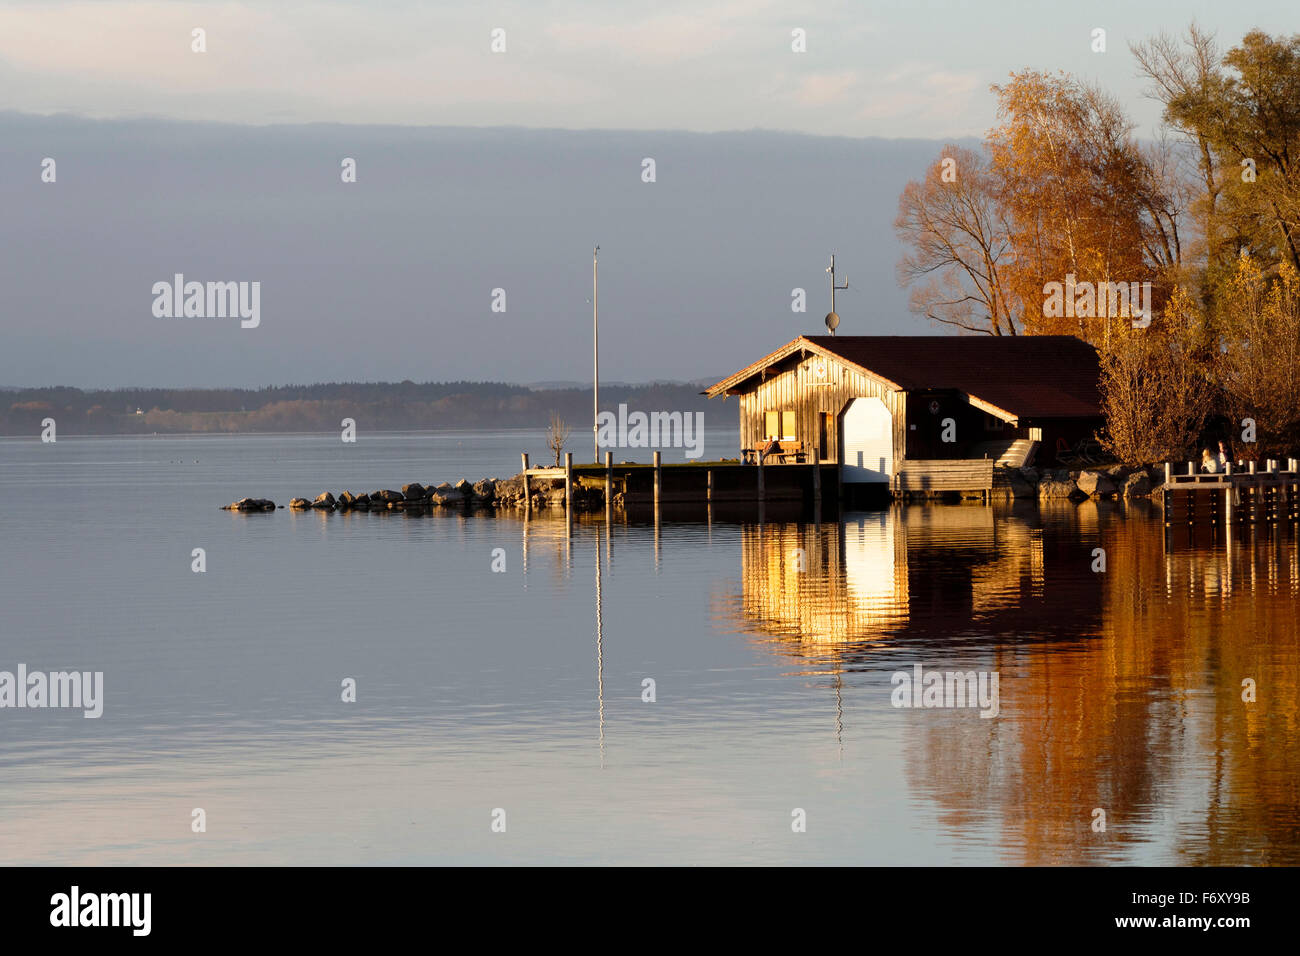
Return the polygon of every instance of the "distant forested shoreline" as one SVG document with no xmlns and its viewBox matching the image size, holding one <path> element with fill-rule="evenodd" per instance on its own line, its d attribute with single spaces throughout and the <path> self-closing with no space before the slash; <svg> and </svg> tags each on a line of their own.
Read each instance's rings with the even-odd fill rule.
<svg viewBox="0 0 1300 956">
<path fill-rule="evenodd" d="M 354 419 L 358 429 L 381 431 L 448 428 L 545 427 L 555 413 L 579 430 L 588 426 L 592 415 L 592 392 L 583 388 L 540 388 L 489 382 L 404 383 L 340 383 L 280 386 L 257 389 L 132 389 L 86 390 L 69 387 L 24 388 L 0 391 L 0 436 L 39 436 L 44 419 L 54 418 L 59 436 L 100 435 L 338 431 L 344 418 Z M 601 385 L 601 407 L 613 410 L 625 402 L 631 411 L 706 411 L 709 426 L 734 420 L 735 409 L 703 398 L 700 384 Z"/>
</svg>

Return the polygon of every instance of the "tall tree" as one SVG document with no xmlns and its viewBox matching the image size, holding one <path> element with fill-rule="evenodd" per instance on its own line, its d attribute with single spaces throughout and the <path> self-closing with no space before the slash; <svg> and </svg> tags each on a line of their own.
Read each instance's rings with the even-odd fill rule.
<svg viewBox="0 0 1300 956">
<path fill-rule="evenodd" d="M 1252 31 L 1224 56 L 1224 65 L 1231 71 L 1222 89 L 1222 96 L 1213 103 L 1215 123 L 1212 133 L 1223 152 L 1237 161 L 1236 166 L 1249 162 L 1255 165 L 1255 182 L 1246 174 L 1227 179 L 1229 197 L 1258 223 L 1254 253 L 1267 250 L 1274 261 L 1288 261 L 1293 268 L 1300 269 L 1300 33 L 1287 38 L 1273 38 L 1260 31 Z"/>
<path fill-rule="evenodd" d="M 1247 33 L 1239 44 L 1220 56 L 1214 37 L 1192 24 L 1181 42 L 1164 34 L 1132 48 L 1143 74 L 1153 82 L 1149 93 L 1164 104 L 1165 125 L 1180 134 L 1194 149 L 1200 193 L 1196 206 L 1205 241 L 1204 264 L 1210 294 L 1222 273 L 1235 271 L 1237 257 L 1244 251 L 1270 268 L 1283 260 L 1300 269 L 1300 34 L 1274 38 L 1258 30 Z"/>
<path fill-rule="evenodd" d="M 1217 214 L 1221 183 L 1220 160 L 1210 133 L 1211 104 L 1222 96 L 1224 81 L 1220 52 L 1213 34 L 1206 32 L 1193 21 L 1182 40 L 1168 34 L 1161 34 L 1144 43 L 1133 44 L 1130 48 L 1142 74 L 1151 82 L 1146 94 L 1163 104 L 1163 122 L 1188 148 L 1191 171 L 1187 176 L 1175 164 L 1163 168 L 1163 180 L 1172 184 L 1194 180 L 1198 185 L 1198 195 L 1189 203 L 1199 230 L 1199 247 L 1192 252 L 1209 261 L 1222 261 L 1222 238 Z"/>
<path fill-rule="evenodd" d="M 913 285 L 911 308 L 937 322 L 967 330 L 996 335 L 1016 335 L 1019 329 L 1016 304 L 1009 298 L 1002 277 L 1009 247 L 1009 232 L 984 157 L 974 151 L 948 145 L 919 181 L 909 182 L 901 194 L 895 228 L 901 239 L 911 247 L 897 267 L 901 283 Z"/>
<path fill-rule="evenodd" d="M 1176 286 L 1165 305 L 1162 324 L 1147 329 L 1117 328 L 1100 350 L 1102 409 L 1107 424 L 1099 437 L 1104 448 L 1123 463 L 1146 464 L 1169 460 L 1186 460 L 1194 449 L 1214 401 L 1213 383 L 1198 355 L 1203 347 L 1204 325 L 1199 309 L 1182 289 Z"/>
<path fill-rule="evenodd" d="M 1050 283 L 1105 286 L 1111 283 L 1140 283 L 1159 278 L 1145 254 L 1153 181 L 1147 161 L 1131 136 L 1132 125 L 1114 97 L 1068 76 L 1029 71 L 1012 75 L 1008 84 L 996 88 L 1001 123 L 987 135 L 999 203 L 1010 226 L 1011 260 L 1006 270 L 1007 283 L 1022 304 L 1025 330 L 1037 333 L 1074 333 L 1092 341 L 1103 341 L 1115 316 L 1109 308 L 1092 305 L 1093 316 L 1054 314 L 1042 307 Z"/>
<path fill-rule="evenodd" d="M 1247 453 L 1257 452 L 1259 457 L 1275 456 L 1295 449 L 1300 442 L 1300 273 L 1285 260 L 1278 268 L 1276 276 L 1270 280 L 1254 258 L 1243 254 L 1221 284 L 1216 303 L 1218 309 L 1217 324 L 1221 337 L 1214 364 L 1230 415 L 1238 424 L 1249 418 L 1255 424 L 1256 440 Z"/>
</svg>

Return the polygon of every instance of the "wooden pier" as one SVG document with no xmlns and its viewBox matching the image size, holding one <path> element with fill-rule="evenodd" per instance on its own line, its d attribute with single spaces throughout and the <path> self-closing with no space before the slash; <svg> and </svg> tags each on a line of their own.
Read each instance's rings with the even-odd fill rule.
<svg viewBox="0 0 1300 956">
<path fill-rule="evenodd" d="M 651 463 L 614 463 L 612 452 L 606 452 L 604 463 L 573 463 L 572 454 L 566 454 L 563 467 L 532 467 L 526 454 L 520 455 L 526 500 L 531 502 L 531 494 L 545 488 L 550 495 L 559 495 L 559 482 L 563 482 L 565 508 L 571 508 L 580 490 L 601 490 L 607 511 L 617 496 L 624 507 L 639 510 L 674 505 L 753 504 L 783 504 L 809 506 L 820 512 L 824 499 L 829 506 L 838 500 L 839 468 L 834 462 L 745 464 L 739 460 L 665 464 L 656 450 Z"/>
<path fill-rule="evenodd" d="M 1196 462 L 1188 462 L 1184 466 L 1166 462 L 1162 498 L 1165 529 L 1206 521 L 1227 526 L 1243 522 L 1295 522 L 1300 519 L 1300 470 L 1296 459 L 1289 459 L 1283 469 L 1278 461 L 1228 463 L 1224 472 L 1200 472 Z"/>
<path fill-rule="evenodd" d="M 877 505 L 889 497 L 900 498 L 948 496 L 975 497 L 991 504 L 995 461 L 989 457 L 978 459 L 904 460 L 889 482 L 855 484 L 844 480 L 840 463 L 825 459 L 820 447 L 813 445 L 797 461 L 786 455 L 754 455 L 751 460 L 731 459 L 666 464 L 655 450 L 651 462 L 613 462 L 613 452 L 604 452 L 604 462 L 574 463 L 572 454 L 566 454 L 562 467 L 540 467 L 532 465 L 527 454 L 521 454 L 525 508 L 532 509 L 538 492 L 553 506 L 558 506 L 562 494 L 565 509 L 591 504 L 591 491 L 601 491 L 606 513 L 614 506 L 640 511 L 715 505 L 743 507 L 772 505 L 812 514 L 814 520 L 847 509 Z"/>
</svg>

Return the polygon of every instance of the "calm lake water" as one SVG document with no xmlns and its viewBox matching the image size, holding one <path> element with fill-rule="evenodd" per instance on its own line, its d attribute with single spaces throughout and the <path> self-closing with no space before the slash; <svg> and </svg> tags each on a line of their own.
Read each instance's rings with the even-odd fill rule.
<svg viewBox="0 0 1300 956">
<path fill-rule="evenodd" d="M 514 474 L 520 450 L 543 456 L 534 432 L 364 435 L 354 446 L 326 436 L 0 440 L 0 669 L 104 671 L 105 708 L 98 721 L 69 710 L 0 709 L 0 864 L 623 863 L 1300 864 L 1300 665 L 1296 624 L 1300 566 L 1293 530 L 1164 544 L 1159 514 L 1146 504 L 904 506 L 816 524 L 722 521 L 604 521 L 523 514 L 229 514 L 218 507 L 246 494 L 275 498 Z M 893 707 L 893 675 L 915 667 L 998 674 L 999 710 Z M 736 447 L 735 433 L 709 435 L 706 456 Z M 207 572 L 191 572 L 192 549 L 205 548 Z M 341 701 L 343 679 L 356 680 L 356 703 Z M 193 809 L 206 811 L 206 833 L 191 832 Z M 505 810 L 506 833 L 492 832 L 494 809 Z M 806 813 L 806 832 L 792 832 L 794 810 Z M 1257 686 L 1255 703 L 1241 700 L 1247 678 Z M 507 571 L 490 570 L 498 547 Z"/>
</svg>

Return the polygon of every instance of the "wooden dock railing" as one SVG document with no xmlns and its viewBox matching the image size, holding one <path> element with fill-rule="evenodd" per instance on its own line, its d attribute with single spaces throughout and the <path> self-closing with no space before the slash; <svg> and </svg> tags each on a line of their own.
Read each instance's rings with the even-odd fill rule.
<svg viewBox="0 0 1300 956">
<path fill-rule="evenodd" d="M 1296 521 L 1300 516 L 1300 462 L 1289 458 L 1284 469 L 1279 461 L 1227 463 L 1224 471 L 1208 472 L 1200 471 L 1195 461 L 1177 464 L 1166 462 L 1162 498 L 1165 528 L 1178 523 L 1194 524 L 1199 515 L 1228 525 L 1237 520 L 1236 512 L 1243 510 L 1249 520 Z M 1180 516 L 1175 513 L 1175 493 L 1184 493 L 1186 512 Z"/>
</svg>

